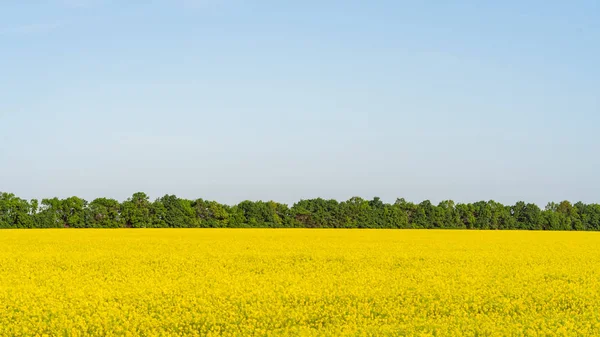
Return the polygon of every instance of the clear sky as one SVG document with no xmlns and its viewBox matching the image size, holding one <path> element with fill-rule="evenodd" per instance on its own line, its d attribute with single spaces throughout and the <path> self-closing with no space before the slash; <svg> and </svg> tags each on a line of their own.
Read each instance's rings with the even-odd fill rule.
<svg viewBox="0 0 600 337">
<path fill-rule="evenodd" d="M 161 0 L 149 1 L 71 0 L 25 1 L 9 0 L 0 2 L 0 189 L 27 198 L 80 196 L 89 200 L 102 195 L 123 200 L 136 191 L 146 191 L 153 199 L 168 193 L 183 197 L 212 199 L 226 203 L 261 199 L 288 202 L 315 197 L 346 199 L 355 195 L 367 198 L 378 196 L 391 203 L 399 196 L 413 201 L 453 199 L 462 202 L 492 199 L 507 203 L 522 200 L 539 203 L 564 200 L 600 203 L 600 1 L 387 1 Z"/>
</svg>

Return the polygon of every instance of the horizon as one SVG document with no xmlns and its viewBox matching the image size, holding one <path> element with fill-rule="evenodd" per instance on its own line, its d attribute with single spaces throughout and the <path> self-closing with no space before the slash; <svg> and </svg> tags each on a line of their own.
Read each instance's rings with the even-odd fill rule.
<svg viewBox="0 0 600 337">
<path fill-rule="evenodd" d="M 317 197 L 299 199 L 289 203 L 271 199 L 247 199 L 234 203 L 228 203 L 217 200 L 200 197 L 184 197 L 174 194 L 168 193 L 158 196 L 152 196 L 142 191 L 134 192 L 130 196 L 123 199 L 114 198 L 109 196 L 100 196 L 90 199 L 83 198 L 75 195 L 65 196 L 53 196 L 37 198 L 23 198 L 16 194 L 9 191 L 4 191 L 0 190 L 0 194 L 3 193 L 14 194 L 15 197 L 26 201 L 35 200 L 39 202 L 45 199 L 51 199 L 56 198 L 63 200 L 73 197 L 79 198 L 89 203 L 95 200 L 104 198 L 114 200 L 120 203 L 126 202 L 131 199 L 134 194 L 141 193 L 145 194 L 150 202 L 156 201 L 164 197 L 173 195 L 180 199 L 188 200 L 193 202 L 198 200 L 213 201 L 226 206 L 233 206 L 249 201 L 254 203 L 259 202 L 273 202 L 291 207 L 296 204 L 302 201 L 322 199 L 326 201 L 333 200 L 339 203 L 346 202 L 354 198 L 359 198 L 365 201 L 371 201 L 377 198 L 385 204 L 393 205 L 397 201 L 402 199 L 409 203 L 417 205 L 423 202 L 429 201 L 432 205 L 437 206 L 441 203 L 447 201 L 453 201 L 455 205 L 462 204 L 473 204 L 479 202 L 497 202 L 507 207 L 515 205 L 520 202 L 527 204 L 533 204 L 544 210 L 551 204 L 559 204 L 563 202 L 567 202 L 573 206 L 580 202 L 589 205 L 600 205 L 600 202 L 593 202 L 587 203 L 580 200 L 569 200 L 565 199 L 559 200 L 551 200 L 543 204 L 540 204 L 526 200 L 518 200 L 507 203 L 492 199 L 488 199 L 464 201 L 451 199 L 443 199 L 438 201 L 430 199 L 416 200 L 411 200 L 401 196 L 388 200 L 376 196 L 368 197 L 356 195 L 346 199 L 326 198 L 315 196 Z"/>
</svg>

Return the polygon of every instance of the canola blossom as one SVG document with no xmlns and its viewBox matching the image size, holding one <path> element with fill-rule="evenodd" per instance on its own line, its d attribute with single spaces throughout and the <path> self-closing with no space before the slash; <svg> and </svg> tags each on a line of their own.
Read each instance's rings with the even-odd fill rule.
<svg viewBox="0 0 600 337">
<path fill-rule="evenodd" d="M 168 229 L 60 230 L 0 230 L 0 336 L 387 336 L 569 336 L 600 335 L 600 233 L 568 232 L 392 230 L 238 229 Z"/>
</svg>

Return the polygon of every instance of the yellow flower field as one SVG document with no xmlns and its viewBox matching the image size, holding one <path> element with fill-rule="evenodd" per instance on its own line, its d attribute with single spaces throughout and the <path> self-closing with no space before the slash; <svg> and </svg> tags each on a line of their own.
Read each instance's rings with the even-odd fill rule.
<svg viewBox="0 0 600 337">
<path fill-rule="evenodd" d="M 141 229 L 133 230 L 0 230 L 0 336 L 218 336 L 458 336 L 499 336 L 600 335 L 600 233 L 560 232 L 389 230 L 230 229 Z"/>
</svg>

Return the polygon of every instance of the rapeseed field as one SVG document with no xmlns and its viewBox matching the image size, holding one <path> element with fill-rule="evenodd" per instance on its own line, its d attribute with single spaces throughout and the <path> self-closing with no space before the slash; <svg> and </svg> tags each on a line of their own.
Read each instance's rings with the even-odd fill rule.
<svg viewBox="0 0 600 337">
<path fill-rule="evenodd" d="M 577 232 L 380 230 L 241 229 L 140 229 L 132 230 L 0 230 L 0 336 L 389 336 L 600 336 L 600 233 Z"/>
</svg>

